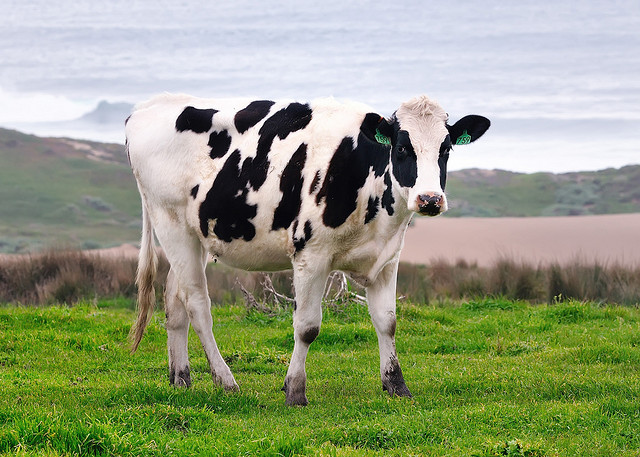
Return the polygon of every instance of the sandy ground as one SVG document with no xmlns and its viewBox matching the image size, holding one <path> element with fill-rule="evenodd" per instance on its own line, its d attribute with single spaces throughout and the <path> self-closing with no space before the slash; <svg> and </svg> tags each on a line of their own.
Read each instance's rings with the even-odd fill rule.
<svg viewBox="0 0 640 457">
<path fill-rule="evenodd" d="M 436 259 L 444 259 L 451 262 L 461 259 L 483 266 L 491 265 L 501 258 L 523 261 L 535 265 L 556 262 L 567 264 L 580 260 L 590 263 L 594 261 L 609 265 L 617 263 L 629 266 L 640 266 L 640 214 L 536 218 L 416 218 L 413 226 L 408 229 L 401 260 L 408 262 L 427 264 Z"/>
<path fill-rule="evenodd" d="M 443 260 L 453 263 L 460 259 L 483 266 L 491 266 L 502 257 L 535 265 L 553 263 L 568 264 L 578 260 L 590 263 L 596 261 L 604 265 L 619 264 L 640 267 L 640 214 L 539 218 L 449 218 L 443 217 L 429 218 L 423 217 L 415 218 L 413 225 L 408 229 L 401 257 L 402 261 L 426 265 L 435 260 Z M 122 256 L 129 258 L 137 258 L 137 247 L 127 244 L 116 248 L 96 250 L 87 252 L 109 257 Z M 20 256 L 0 255 L 0 262 Z"/>
</svg>

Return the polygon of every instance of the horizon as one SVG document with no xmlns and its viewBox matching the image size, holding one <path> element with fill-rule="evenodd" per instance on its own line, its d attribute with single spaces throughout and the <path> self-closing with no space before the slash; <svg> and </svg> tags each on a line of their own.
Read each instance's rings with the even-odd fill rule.
<svg viewBox="0 0 640 457">
<path fill-rule="evenodd" d="M 640 163 L 631 163 L 617 166 L 607 166 L 603 168 L 591 169 L 585 169 L 570 171 L 561 171 L 557 172 L 551 171 L 517 171 L 501 168 L 484 168 L 474 167 L 450 169 L 449 173 L 467 172 L 476 171 L 484 172 L 507 173 L 523 175 L 542 174 L 560 175 L 602 172 L 608 170 L 618 170 L 629 167 L 640 167 Z M 42 135 L 0 125 L 0 129 L 16 132 L 20 134 L 33 136 L 40 139 L 69 140 L 81 142 L 88 142 L 109 145 L 119 145 L 125 147 L 124 142 L 112 141 L 102 141 L 98 139 L 86 138 L 75 136 L 53 135 Z M 86 113 L 90 115 L 93 111 Z"/>
</svg>

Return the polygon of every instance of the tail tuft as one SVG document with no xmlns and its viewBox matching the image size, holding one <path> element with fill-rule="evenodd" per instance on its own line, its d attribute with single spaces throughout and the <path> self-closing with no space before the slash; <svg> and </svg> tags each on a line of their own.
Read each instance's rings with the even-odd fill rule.
<svg viewBox="0 0 640 457">
<path fill-rule="evenodd" d="M 152 225 L 143 197 L 142 212 L 143 225 L 142 232 L 141 245 L 139 255 L 136 282 L 138 289 L 138 314 L 137 319 L 130 332 L 130 337 L 132 340 L 132 345 L 131 352 L 134 353 L 137 349 L 143 336 L 144 332 L 152 317 L 155 306 L 155 290 L 154 283 L 157 272 L 158 260 L 154 246 Z"/>
</svg>

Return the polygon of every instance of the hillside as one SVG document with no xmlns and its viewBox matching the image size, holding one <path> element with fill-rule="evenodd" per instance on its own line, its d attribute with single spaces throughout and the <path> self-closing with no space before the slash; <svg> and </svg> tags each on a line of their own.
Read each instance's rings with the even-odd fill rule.
<svg viewBox="0 0 640 457">
<path fill-rule="evenodd" d="M 500 170 L 488 170 L 470 169 L 450 173 L 447 185 L 447 194 L 451 203 L 448 216 L 496 217 L 501 216 L 521 217 L 538 216 L 561 216 L 615 214 L 640 212 L 640 164 L 616 169 L 612 168 L 594 172 L 584 172 L 559 174 L 545 173 L 524 174 Z"/>
<path fill-rule="evenodd" d="M 56 138 L 42 138 L 0 128 L 0 252 L 24 252 L 55 245 L 65 245 L 89 248 L 114 246 L 127 242 L 138 242 L 140 227 L 140 204 L 134 180 L 129 168 L 122 145 Z M 572 173 L 555 175 L 550 173 L 525 174 L 496 170 L 464 170 L 450 173 L 447 188 L 451 208 L 446 217 L 549 216 L 628 213 L 640 212 L 640 165 L 594 172 Z"/>
<path fill-rule="evenodd" d="M 123 146 L 64 139 L 40 138 L 0 128 L 0 237 L 0 252 L 22 252 L 55 245 L 68 245 L 88 248 L 115 245 L 138 239 L 140 223 L 140 204 L 134 180 L 128 166 Z"/>
</svg>

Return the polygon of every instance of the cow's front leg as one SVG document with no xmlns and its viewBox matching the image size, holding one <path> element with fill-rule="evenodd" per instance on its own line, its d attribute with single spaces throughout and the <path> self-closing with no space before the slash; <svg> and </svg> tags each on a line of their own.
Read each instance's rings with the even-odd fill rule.
<svg viewBox="0 0 640 457">
<path fill-rule="evenodd" d="M 179 387 L 187 387 L 191 386 L 190 370 L 188 358 L 188 341 L 189 319 L 184 303 L 178 298 L 178 287 L 176 278 L 174 273 L 171 269 L 167 276 L 165 295 L 165 306 L 168 354 L 169 366 L 169 376 L 170 384 Z"/>
<path fill-rule="evenodd" d="M 289 366 L 282 390 L 286 393 L 286 405 L 307 405 L 308 401 L 306 395 L 306 375 L 305 364 L 310 344 L 314 341 L 319 333 L 322 317 L 321 303 L 328 272 L 326 267 L 314 266 L 311 270 L 308 264 L 302 262 L 294 264 L 294 276 L 295 302 L 293 316 L 294 338 L 294 348 Z"/>
<path fill-rule="evenodd" d="M 376 281 L 367 288 L 367 297 L 369 312 L 377 334 L 380 354 L 380 370 L 383 389 L 393 396 L 411 397 L 411 393 L 407 387 L 400 367 L 396 351 L 395 342 L 396 318 L 396 300 L 397 262 L 386 266 L 380 273 Z"/>
</svg>

